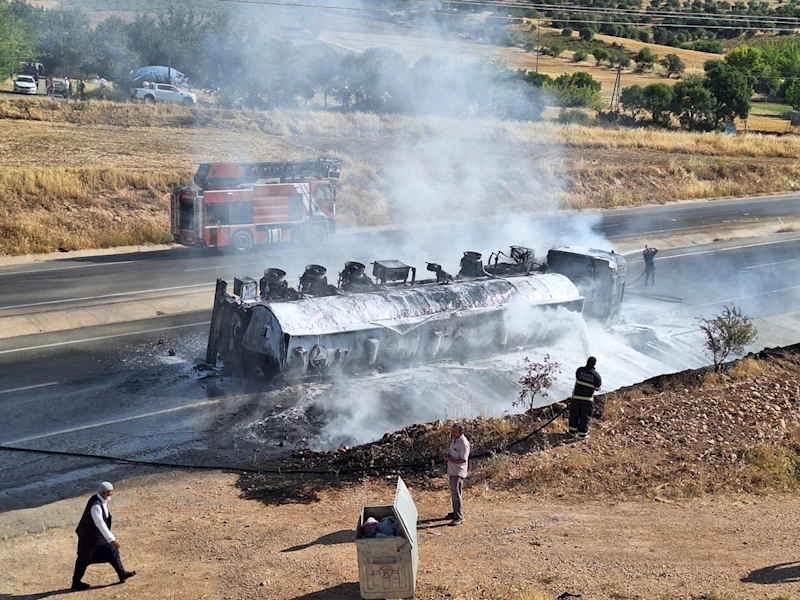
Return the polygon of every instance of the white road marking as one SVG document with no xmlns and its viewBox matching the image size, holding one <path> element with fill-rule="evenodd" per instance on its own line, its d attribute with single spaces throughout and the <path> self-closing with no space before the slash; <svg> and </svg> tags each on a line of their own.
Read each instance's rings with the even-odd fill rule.
<svg viewBox="0 0 800 600">
<path fill-rule="evenodd" d="M 130 336 L 157 332 L 206 325 L 211 321 L 205 321 L 199 322 L 153 329 L 136 331 L 125 333 L 108 335 L 69 341 L 59 342 L 28 347 L 5 350 L 0 351 L 0 355 L 56 347 L 76 344 Z"/>
<path fill-rule="evenodd" d="M 794 286 L 767 291 L 754 294 L 740 296 L 732 298 L 710 302 L 686 306 L 685 308 L 694 308 L 710 306 L 742 300 L 784 292 L 796 290 L 800 290 L 800 285 Z"/>
<path fill-rule="evenodd" d="M 240 267 L 256 265 L 263 265 L 265 261 L 258 261 L 260 262 L 255 262 L 232 264 L 220 265 L 208 267 L 185 269 L 184 272 L 193 272 L 211 270 L 219 269 Z"/>
<path fill-rule="evenodd" d="M 25 304 L 0 307 L 0 311 L 49 305 L 62 304 L 66 303 L 114 298 L 151 293 L 186 289 L 190 288 L 214 286 L 216 282 L 209 282 L 211 283 L 192 284 L 144 290 L 86 297 L 64 299 Z"/>
<path fill-rule="evenodd" d="M 800 261 L 800 259 L 791 259 L 782 261 L 753 265 L 740 269 L 745 270 L 755 269 L 763 267 L 767 267 L 771 266 L 791 263 Z"/>
<path fill-rule="evenodd" d="M 732 247 L 717 249 L 713 249 L 677 254 L 656 259 L 657 262 L 661 262 L 672 259 L 690 256 L 721 252 L 768 245 L 784 244 L 799 241 L 796 239 L 791 240 L 780 240 L 733 246 Z"/>
<path fill-rule="evenodd" d="M 0 391 L 0 395 L 9 393 L 18 392 L 36 389 L 58 385 L 61 382 L 52 382 L 48 383 L 27 386 L 4 390 Z"/>
<path fill-rule="evenodd" d="M 129 260 L 104 263 L 100 263 L 81 265 L 77 265 L 44 269 L 34 269 L 22 271 L 12 271 L 0 273 L 0 276 L 19 275 L 23 274 L 46 273 L 50 272 L 75 269 L 99 267 L 124 264 L 139 262 L 148 262 L 155 259 L 146 259 L 148 260 L 139 261 Z"/>
<path fill-rule="evenodd" d="M 215 400 L 208 400 L 195 403 L 132 416 L 113 419 L 91 424 L 69 428 L 0 443 L 0 446 L 7 445 L 15 445 L 45 438 L 68 434 L 111 425 L 172 413 L 184 410 L 202 407 L 220 403 L 225 400 L 220 398 Z"/>
<path fill-rule="evenodd" d="M 643 236 L 668 233 L 666 234 L 678 233 L 698 229 L 708 229 L 711 225 L 705 224 L 707 225 L 703 225 L 684 227 L 680 227 L 639 232 L 608 236 L 609 239 L 631 238 L 636 239 Z M 713 225 L 720 226 L 738 222 L 735 220 L 728 220 L 713 224 Z"/>
</svg>

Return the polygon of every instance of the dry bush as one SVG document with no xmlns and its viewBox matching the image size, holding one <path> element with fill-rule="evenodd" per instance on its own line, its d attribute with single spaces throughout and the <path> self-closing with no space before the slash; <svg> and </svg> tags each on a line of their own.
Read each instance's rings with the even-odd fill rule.
<svg viewBox="0 0 800 600">
<path fill-rule="evenodd" d="M 751 379 L 760 375 L 766 366 L 763 360 L 747 357 L 738 361 L 728 372 L 729 376 L 735 379 Z"/>
<path fill-rule="evenodd" d="M 776 230 L 776 233 L 791 233 L 796 231 L 796 228 L 793 226 L 786 226 L 780 228 Z"/>
<path fill-rule="evenodd" d="M 787 433 L 783 443 L 764 443 L 755 445 L 744 452 L 744 458 L 745 466 L 742 474 L 750 491 L 761 491 L 767 489 L 775 489 L 783 491 L 794 491 L 800 488 L 800 425 L 795 424 Z"/>
<path fill-rule="evenodd" d="M 727 380 L 725 373 L 714 371 L 708 371 L 703 375 L 703 380 L 701 386 L 704 389 L 713 389 L 725 384 Z"/>
</svg>

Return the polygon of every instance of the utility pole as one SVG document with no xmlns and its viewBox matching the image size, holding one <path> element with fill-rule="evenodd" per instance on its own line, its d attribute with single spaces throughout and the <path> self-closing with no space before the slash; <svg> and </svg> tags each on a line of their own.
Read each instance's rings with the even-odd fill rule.
<svg viewBox="0 0 800 600">
<path fill-rule="evenodd" d="M 615 81 L 612 93 L 610 108 L 611 112 L 619 112 L 619 107 L 621 92 L 622 59 L 624 55 L 624 46 L 620 46 L 620 50 L 619 59 Z"/>
<path fill-rule="evenodd" d="M 540 37 L 541 31 L 541 22 L 540 18 L 537 22 L 537 29 L 536 56 L 535 71 L 537 75 L 539 72 L 539 57 L 541 53 Z"/>
<path fill-rule="evenodd" d="M 168 67 L 168 83 L 172 85 L 171 66 L 171 58 L 172 36 L 170 35 L 167 41 Z M 169 30 L 171 31 L 174 26 L 174 6 L 171 2 L 170 7 L 170 23 Z"/>
</svg>

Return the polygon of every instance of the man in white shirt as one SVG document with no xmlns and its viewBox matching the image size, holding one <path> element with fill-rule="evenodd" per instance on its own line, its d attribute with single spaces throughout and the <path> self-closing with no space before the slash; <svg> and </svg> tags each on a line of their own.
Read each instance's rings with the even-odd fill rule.
<svg viewBox="0 0 800 600">
<path fill-rule="evenodd" d="M 117 574 L 121 584 L 129 578 L 135 575 L 137 571 L 126 571 L 122 564 L 119 550 L 120 544 L 110 530 L 112 518 L 108 508 L 108 500 L 113 493 L 113 485 L 109 482 L 102 482 L 98 488 L 98 492 L 89 499 L 77 528 L 78 542 L 77 555 L 71 589 L 76 590 L 88 589 L 90 585 L 81 581 L 89 564 L 111 563 Z"/>
<path fill-rule="evenodd" d="M 452 503 L 452 512 L 444 518 L 452 518 L 450 525 L 455 526 L 461 525 L 464 519 L 463 508 L 463 483 L 468 473 L 468 462 L 470 450 L 470 444 L 464 434 L 463 424 L 454 424 L 451 429 L 451 441 L 448 454 L 445 459 L 447 463 L 447 470 Z"/>
</svg>

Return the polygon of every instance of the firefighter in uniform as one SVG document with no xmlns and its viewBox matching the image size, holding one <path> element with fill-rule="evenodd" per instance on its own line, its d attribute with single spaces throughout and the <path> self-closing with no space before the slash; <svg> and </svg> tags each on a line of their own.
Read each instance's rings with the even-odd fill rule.
<svg viewBox="0 0 800 600">
<path fill-rule="evenodd" d="M 601 388 L 601 378 L 595 368 L 596 362 L 596 357 L 589 357 L 585 366 L 579 367 L 576 372 L 576 382 L 570 399 L 569 418 L 569 432 L 576 440 L 585 440 L 588 436 L 589 423 L 592 415 L 594 405 L 593 400 L 594 393 Z"/>
<path fill-rule="evenodd" d="M 643 257 L 645 264 L 645 287 L 655 287 L 655 257 L 658 252 L 658 249 L 650 247 L 646 245 L 643 253 Z"/>
</svg>

